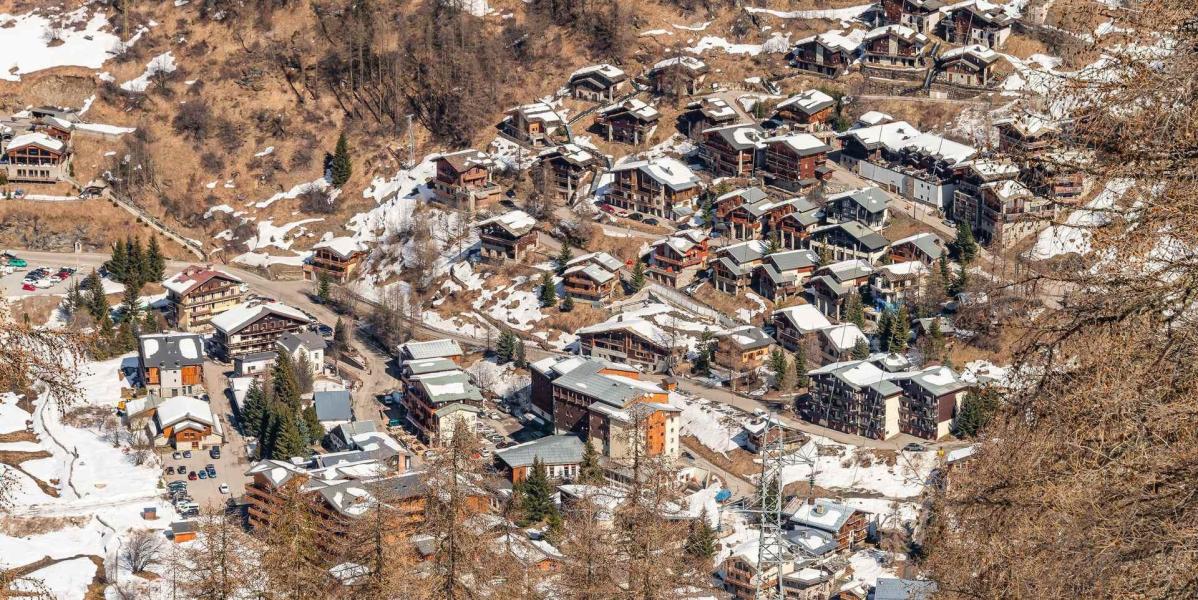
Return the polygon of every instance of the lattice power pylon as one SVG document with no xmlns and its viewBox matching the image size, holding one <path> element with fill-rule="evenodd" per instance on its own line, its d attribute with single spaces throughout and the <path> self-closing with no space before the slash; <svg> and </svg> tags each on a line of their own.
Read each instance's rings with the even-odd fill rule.
<svg viewBox="0 0 1198 600">
<path fill-rule="evenodd" d="M 782 481 L 783 470 L 787 466 L 806 463 L 813 466 L 813 458 L 803 457 L 794 452 L 788 453 L 786 446 L 786 429 L 780 426 L 776 413 L 772 413 L 765 418 L 759 451 L 762 461 L 762 468 L 758 488 L 758 503 L 760 507 L 760 526 L 755 599 L 760 600 L 772 599 L 781 600 L 785 597 L 783 585 L 783 566 L 793 558 L 782 535 L 784 518 L 783 509 L 785 503 Z M 777 586 L 769 586 L 763 574 L 772 570 L 776 573 Z M 814 486 L 814 466 L 809 474 L 809 495 Z"/>
</svg>

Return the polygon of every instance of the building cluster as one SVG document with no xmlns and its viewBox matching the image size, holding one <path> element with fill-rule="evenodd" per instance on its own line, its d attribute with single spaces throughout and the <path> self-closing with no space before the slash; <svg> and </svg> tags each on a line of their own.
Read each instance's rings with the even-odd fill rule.
<svg viewBox="0 0 1198 600">
<path fill-rule="evenodd" d="M 9 183 L 53 183 L 69 179 L 72 173 L 73 146 L 72 137 L 79 119 L 75 113 L 48 107 L 40 107 L 20 112 L 6 119 L 0 120 L 0 172 Z"/>
</svg>

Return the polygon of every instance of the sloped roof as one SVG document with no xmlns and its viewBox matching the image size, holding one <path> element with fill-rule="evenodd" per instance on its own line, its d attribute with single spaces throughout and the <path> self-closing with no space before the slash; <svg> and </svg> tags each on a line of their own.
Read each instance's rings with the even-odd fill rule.
<svg viewBox="0 0 1198 600">
<path fill-rule="evenodd" d="M 727 340 L 742 350 L 748 350 L 767 347 L 773 343 L 773 339 L 761 329 L 755 326 L 750 325 L 746 325 L 720 332 L 716 337 Z"/>
<path fill-rule="evenodd" d="M 601 108 L 597 111 L 600 116 L 608 118 L 618 114 L 626 113 L 632 115 L 641 121 L 654 122 L 658 120 L 661 115 L 655 108 L 636 98 L 632 98 Z"/>
<path fill-rule="evenodd" d="M 681 56 L 665 59 L 654 64 L 648 73 L 651 75 L 668 67 L 679 66 L 696 73 L 705 73 L 708 68 L 705 62 L 693 56 Z"/>
<path fill-rule="evenodd" d="M 327 342 L 320 336 L 314 332 L 310 331 L 303 331 L 298 333 L 294 332 L 290 332 L 285 334 L 279 338 L 278 343 L 280 345 L 290 353 L 294 353 L 302 346 L 311 351 L 318 350 L 324 350 L 327 346 Z"/>
<path fill-rule="evenodd" d="M 463 355 L 463 351 L 456 341 L 448 339 L 426 341 L 411 341 L 401 345 L 398 350 L 410 360 L 420 360 L 436 358 L 445 358 Z"/>
<path fill-rule="evenodd" d="M 586 77 L 597 75 L 613 84 L 626 79 L 627 75 L 623 70 L 611 64 L 604 63 L 581 68 L 573 72 L 569 78 L 570 82 Z"/>
<path fill-rule="evenodd" d="M 720 137 L 732 148 L 738 150 L 745 150 L 763 147 L 766 136 L 764 129 L 755 124 L 735 124 L 711 128 L 704 130 L 703 134 L 714 134 Z"/>
<path fill-rule="evenodd" d="M 817 89 L 811 89 L 790 97 L 778 104 L 775 109 L 789 108 L 796 109 L 808 115 L 814 114 L 835 104 L 835 100 L 827 94 Z"/>
<path fill-rule="evenodd" d="M 820 331 L 825 337 L 838 351 L 843 352 L 853 349 L 859 340 L 868 343 L 868 339 L 865 335 L 855 324 L 849 323 L 836 325 Z"/>
<path fill-rule="evenodd" d="M 460 370 L 430 373 L 411 377 L 413 384 L 423 389 L 430 401 L 437 404 L 467 400 L 477 401 L 482 399 L 481 393 L 471 382 L 468 376 Z"/>
<path fill-rule="evenodd" d="M 555 465 L 576 464 L 581 462 L 584 449 L 584 444 L 577 435 L 551 435 L 496 451 L 494 456 L 512 468 L 530 466 L 535 458 L 547 465 Z"/>
<path fill-rule="evenodd" d="M 461 173 L 477 166 L 482 167 L 489 168 L 495 165 L 495 161 L 491 156 L 484 152 L 473 149 L 467 149 L 454 152 L 442 154 L 436 160 L 442 160 L 449 164 L 456 172 Z"/>
<path fill-rule="evenodd" d="M 187 333 L 164 333 L 162 334 L 147 334 L 139 337 L 139 354 L 144 366 L 148 368 L 175 369 L 185 366 L 203 365 L 203 342 L 199 335 Z"/>
<path fill-rule="evenodd" d="M 774 311 L 775 320 L 779 315 L 802 333 L 808 333 L 831 327 L 831 323 L 823 313 L 812 304 L 803 304 L 784 308 Z"/>
<path fill-rule="evenodd" d="M 492 217 L 478 223 L 479 227 L 494 224 L 500 227 L 516 238 L 524 235 L 531 231 L 536 225 L 537 220 L 524 211 L 516 209 L 503 214 Z"/>
<path fill-rule="evenodd" d="M 870 213 L 879 213 L 887 209 L 889 198 L 881 189 L 875 186 L 871 186 L 835 194 L 827 198 L 828 203 L 839 203 L 846 200 L 851 201 Z"/>
<path fill-rule="evenodd" d="M 321 391 L 313 393 L 313 401 L 319 421 L 353 421 L 352 398 L 351 393 L 347 390 L 333 390 L 331 391 Z"/>
<path fill-rule="evenodd" d="M 765 143 L 780 143 L 786 145 L 801 157 L 830 152 L 833 149 L 818 138 L 808 133 L 795 133 L 786 135 L 767 138 Z"/>
<path fill-rule="evenodd" d="M 299 310 L 284 304 L 276 302 L 257 305 L 241 304 L 212 318 L 211 323 L 216 329 L 227 334 L 232 334 L 249 324 L 269 314 L 274 314 L 306 323 L 310 321 L 309 317 Z"/>
<path fill-rule="evenodd" d="M 34 132 L 16 136 L 12 138 L 6 148 L 6 152 L 27 146 L 38 146 L 45 149 L 60 153 L 64 151 L 66 146 L 64 142 L 41 132 Z"/>
<path fill-rule="evenodd" d="M 181 296 L 185 295 L 194 288 L 214 278 L 222 278 L 233 282 L 242 283 L 241 279 L 225 272 L 206 267 L 191 265 L 163 282 L 165 288 Z"/>
<path fill-rule="evenodd" d="M 199 398 L 188 396 L 174 396 L 165 399 L 156 407 L 157 421 L 161 428 L 165 428 L 185 420 L 192 420 L 212 426 L 216 429 L 216 423 L 210 405 Z"/>
<path fill-rule="evenodd" d="M 938 236 L 932 233 L 922 232 L 891 242 L 892 248 L 902 245 L 909 244 L 913 245 L 921 252 L 933 259 L 938 259 L 944 251 L 944 243 Z"/>
<path fill-rule="evenodd" d="M 326 248 L 332 251 L 343 259 L 347 259 L 356 254 L 366 251 L 366 247 L 360 242 L 354 238 L 349 236 L 340 236 L 324 241 L 319 242 L 311 247 L 314 249 Z"/>
<path fill-rule="evenodd" d="M 636 169 L 655 180 L 659 183 L 676 191 L 686 190 L 697 186 L 701 183 L 697 175 L 681 162 L 671 157 L 660 157 L 652 160 L 631 161 L 616 166 L 610 171 L 617 172 Z"/>
</svg>

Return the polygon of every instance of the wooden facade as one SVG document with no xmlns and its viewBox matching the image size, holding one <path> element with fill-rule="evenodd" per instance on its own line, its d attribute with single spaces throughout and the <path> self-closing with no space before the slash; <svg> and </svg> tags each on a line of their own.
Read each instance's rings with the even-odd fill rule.
<svg viewBox="0 0 1198 600">
<path fill-rule="evenodd" d="M 764 170 L 767 174 L 767 180 L 771 185 L 793 192 L 799 193 L 808 191 L 831 177 L 832 171 L 827 165 L 827 152 L 832 149 L 825 145 L 813 146 L 793 144 L 785 138 L 775 138 L 767 140 L 763 157 Z"/>
<path fill-rule="evenodd" d="M 167 299 L 171 306 L 170 319 L 179 330 L 196 333 L 209 333 L 213 331 L 210 321 L 215 316 L 240 304 L 244 298 L 243 284 L 240 279 L 210 268 L 190 266 L 167 282 Z M 179 293 L 171 282 L 177 280 L 184 285 L 194 281 L 200 282 L 192 285 L 183 293 Z"/>
<path fill-rule="evenodd" d="M 613 179 L 607 199 L 608 203 L 620 208 L 658 217 L 672 219 L 675 207 L 685 207 L 693 209 L 702 187 L 698 179 L 680 162 L 671 159 L 668 167 L 671 171 L 685 169 L 689 175 L 686 184 L 677 185 L 657 176 L 653 169 L 661 167 L 653 163 L 648 163 L 632 168 L 620 168 L 612 171 Z"/>
<path fill-rule="evenodd" d="M 312 257 L 304 266 L 304 273 L 305 279 L 312 281 L 318 280 L 322 277 L 326 277 L 334 283 L 345 284 L 351 279 L 366 255 L 364 250 L 351 251 L 348 255 L 343 255 L 334 248 L 323 246 L 314 249 Z"/>
<path fill-rule="evenodd" d="M 301 319 L 264 310 L 262 314 L 233 332 L 216 331 L 213 340 L 218 355 L 228 360 L 249 354 L 274 350 L 278 339 L 285 334 L 298 332 L 304 329 L 309 323 L 307 319 Z"/>
</svg>

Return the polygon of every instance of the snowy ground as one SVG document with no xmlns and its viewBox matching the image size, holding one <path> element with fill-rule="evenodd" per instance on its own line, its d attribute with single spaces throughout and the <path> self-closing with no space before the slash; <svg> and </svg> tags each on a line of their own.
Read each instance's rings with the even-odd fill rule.
<svg viewBox="0 0 1198 600">
<path fill-rule="evenodd" d="M 120 38 L 111 32 L 107 18 L 100 12 L 85 6 L 69 13 L 55 15 L 50 11 L 38 11 L 20 15 L 0 14 L 0 79 L 18 81 L 21 75 L 61 66 L 75 66 L 98 69 L 112 56 L 111 52 L 122 44 Z M 47 38 L 49 31 L 55 31 L 62 41 L 52 45 Z M 64 20 L 66 27 L 54 28 L 52 22 L 57 19 Z M 139 34 L 124 44 L 134 44 Z"/>
<path fill-rule="evenodd" d="M 1100 227 L 1111 221 L 1107 213 L 1115 207 L 1116 202 L 1130 186 L 1130 181 L 1112 181 L 1084 207 L 1071 212 L 1063 224 L 1051 226 L 1039 233 L 1035 244 L 1026 255 L 1031 259 L 1042 260 L 1069 253 L 1086 254 L 1090 251 L 1090 238 L 1093 229 Z"/>
<path fill-rule="evenodd" d="M 670 404 L 682 408 L 681 422 L 684 433 L 692 435 L 701 443 L 712 450 L 723 454 L 741 447 L 737 439 L 742 437 L 743 427 L 750 419 L 750 415 L 736 408 L 716 402 L 672 392 L 669 397 Z"/>
</svg>

